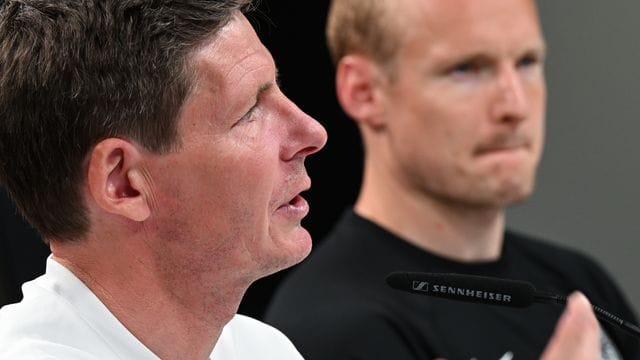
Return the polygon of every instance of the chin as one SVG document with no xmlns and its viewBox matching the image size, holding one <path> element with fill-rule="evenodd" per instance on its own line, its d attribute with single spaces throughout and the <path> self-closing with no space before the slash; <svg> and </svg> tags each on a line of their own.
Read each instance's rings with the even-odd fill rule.
<svg viewBox="0 0 640 360">
<path fill-rule="evenodd" d="M 498 201 L 501 206 L 507 206 L 520 204 L 529 198 L 533 191 L 533 183 L 519 186 L 513 186 L 503 190 L 498 196 L 499 200 Z"/>
<path fill-rule="evenodd" d="M 306 258 L 307 255 L 302 256 L 294 258 L 292 257 L 284 259 L 279 259 L 275 261 L 269 262 L 267 265 L 263 266 L 258 278 L 262 278 L 273 274 L 289 268 L 299 263 Z"/>
<path fill-rule="evenodd" d="M 274 241 L 275 248 L 267 260 L 266 256 L 262 262 L 265 266 L 263 268 L 265 274 L 262 276 L 266 276 L 295 265 L 301 262 L 310 254 L 312 247 L 312 242 L 310 234 L 303 228 L 301 228 L 293 234 Z"/>
<path fill-rule="evenodd" d="M 306 229 L 300 227 L 294 236 L 289 239 L 285 245 L 288 247 L 289 253 L 288 259 L 290 264 L 287 266 L 292 266 L 300 262 L 306 258 L 310 254 L 312 247 L 312 240 L 310 235 Z"/>
</svg>

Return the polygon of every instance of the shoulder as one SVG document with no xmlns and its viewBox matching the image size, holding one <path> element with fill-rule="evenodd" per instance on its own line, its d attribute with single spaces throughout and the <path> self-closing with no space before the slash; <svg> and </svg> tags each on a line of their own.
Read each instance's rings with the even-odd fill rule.
<svg viewBox="0 0 640 360">
<path fill-rule="evenodd" d="M 536 270 L 537 274 L 544 273 L 547 281 L 563 284 L 566 291 L 579 290 L 585 293 L 595 305 L 611 304 L 618 306 L 627 311 L 626 299 L 614 278 L 610 274 L 606 268 L 590 255 L 577 249 L 573 249 L 569 247 L 519 233 L 509 231 L 505 238 L 515 261 L 522 263 L 524 267 Z"/>
<path fill-rule="evenodd" d="M 293 311 L 291 315 L 286 317 L 278 316 L 271 317 L 270 321 L 288 335 L 306 359 L 416 359 L 413 349 L 407 346 L 408 337 L 413 337 L 412 330 L 406 328 L 406 323 L 390 309 L 374 302 L 365 302 L 359 303 L 347 301 L 339 306 L 333 306 L 329 304 L 317 304 L 313 308 L 300 312 Z"/>
<path fill-rule="evenodd" d="M 223 359 L 227 357 L 240 360 L 247 359 L 283 360 L 287 359 L 296 360 L 302 360 L 302 357 L 291 341 L 280 331 L 272 326 L 258 320 L 243 315 L 237 314 L 232 319 L 224 328 L 222 333 L 214 349 L 213 358 L 218 358 Z"/>
<path fill-rule="evenodd" d="M 50 342 L 40 339 L 17 339 L 0 338 L 0 359 L 42 360 L 97 360 L 100 359 L 86 352 L 67 346 Z"/>
<path fill-rule="evenodd" d="M 598 271 L 602 271 L 601 267 L 595 259 L 590 255 L 580 250 L 555 241 L 553 242 L 549 240 L 536 237 L 513 230 L 507 230 L 505 237 L 507 245 L 527 256 L 532 256 L 536 259 L 546 259 L 547 261 L 554 262 L 560 266 L 564 265 L 568 268 L 578 265 L 583 271 L 585 267 Z"/>
<path fill-rule="evenodd" d="M 73 306 L 62 297 L 56 296 L 43 287 L 39 279 L 25 285 L 27 290 L 23 299 L 20 303 L 8 305 L 0 309 L 0 359 L 96 359 L 101 357 L 96 354 L 111 354 L 110 349 L 102 343 L 102 339 L 95 333 L 95 329 L 87 323 Z"/>
<path fill-rule="evenodd" d="M 40 286 L 41 279 L 37 279 L 24 285 L 25 295 L 21 302 L 5 306 L 0 309 L 0 338 L 30 339 L 47 339 L 52 337 L 56 337 L 62 324 L 75 324 L 69 330 L 77 328 L 77 324 L 82 322 L 74 308 L 62 298 L 52 294 L 44 288 Z"/>
<path fill-rule="evenodd" d="M 279 330 L 268 324 L 248 316 L 239 314 L 236 314 L 229 323 L 225 326 L 224 331 L 228 331 L 234 334 L 250 335 L 257 336 L 264 336 L 280 340 L 288 343 L 287 337 Z"/>
<path fill-rule="evenodd" d="M 53 317 L 40 316 L 45 309 L 55 314 L 60 308 L 43 306 L 39 309 L 28 304 L 20 303 L 6 306 L 0 310 L 0 359 L 86 359 L 98 359 L 91 355 L 67 344 L 61 326 L 63 319 L 56 321 Z"/>
</svg>

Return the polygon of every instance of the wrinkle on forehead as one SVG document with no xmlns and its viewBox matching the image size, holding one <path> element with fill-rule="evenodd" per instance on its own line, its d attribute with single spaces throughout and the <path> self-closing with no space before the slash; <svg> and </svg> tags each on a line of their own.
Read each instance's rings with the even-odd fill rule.
<svg viewBox="0 0 640 360">
<path fill-rule="evenodd" d="M 225 24 L 211 39 L 207 41 L 197 50 L 193 53 L 191 61 L 194 66 L 202 76 L 198 80 L 209 80 L 207 86 L 211 86 L 216 87 L 209 90 L 215 90 L 224 84 L 224 79 L 229 78 L 233 72 L 247 64 L 247 59 L 254 57 L 258 59 L 261 54 L 266 53 L 270 56 L 267 50 L 259 39 L 252 26 L 243 14 L 237 13 L 229 23 Z M 229 56 L 232 52 L 237 53 L 239 48 L 244 52 L 238 56 Z"/>
<path fill-rule="evenodd" d="M 228 104 L 218 104 L 228 98 L 241 98 L 254 96 L 245 94 L 243 86 L 247 89 L 255 87 L 255 93 L 262 84 L 254 84 L 258 82 L 265 82 L 257 79 L 266 67 L 269 74 L 274 72 L 274 65 L 271 55 L 259 39 L 252 26 L 243 14 L 239 13 L 213 37 L 207 41 L 192 54 L 191 63 L 195 74 L 192 95 L 208 93 L 225 95 L 210 97 L 211 105 L 225 110 L 220 114 L 220 118 L 226 118 L 233 112 L 239 110 Z M 256 80 L 245 80 L 245 78 L 256 75 Z"/>
</svg>

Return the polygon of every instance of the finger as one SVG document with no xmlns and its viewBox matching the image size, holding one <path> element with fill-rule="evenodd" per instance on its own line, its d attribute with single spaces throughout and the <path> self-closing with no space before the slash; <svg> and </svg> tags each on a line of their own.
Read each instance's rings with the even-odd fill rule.
<svg viewBox="0 0 640 360">
<path fill-rule="evenodd" d="M 586 297 L 582 293 L 574 292 L 568 299 L 567 306 L 563 314 L 557 324 L 554 333 L 547 346 L 541 358 L 545 360 L 568 359 L 590 359 L 599 360 L 601 356 L 600 351 L 600 341 L 599 326 L 592 309 L 591 305 Z"/>
</svg>

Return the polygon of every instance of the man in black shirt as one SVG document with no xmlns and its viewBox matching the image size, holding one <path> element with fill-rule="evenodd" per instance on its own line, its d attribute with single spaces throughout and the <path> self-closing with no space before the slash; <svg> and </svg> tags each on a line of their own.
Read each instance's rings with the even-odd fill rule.
<svg viewBox="0 0 640 360">
<path fill-rule="evenodd" d="M 563 308 L 550 305 L 534 305 L 525 309 L 502 308 L 417 296 L 389 288 L 383 280 L 391 271 L 454 272 L 533 281 L 539 289 L 562 294 L 581 291 L 594 303 L 634 323 L 635 316 L 611 278 L 591 259 L 576 252 L 505 230 L 505 207 L 526 199 L 533 192 L 536 169 L 543 149 L 546 91 L 544 73 L 545 46 L 534 0 L 388 0 L 384 1 L 342 0 L 332 2 L 326 31 L 336 70 L 336 90 L 341 106 L 358 124 L 364 146 L 364 174 L 360 194 L 353 209 L 346 212 L 326 241 L 283 282 L 264 318 L 290 336 L 307 359 L 509 359 L 533 359 L 556 356 L 553 346 L 575 342 L 585 332 L 579 331 L 572 337 L 552 337 L 555 328 L 562 334 L 567 321 L 558 322 Z M 638 341 L 603 323 L 600 339 L 603 359 L 638 358 Z M 584 358 L 574 354 L 556 358 Z M 568 315 L 576 314 L 570 305 Z"/>
</svg>

